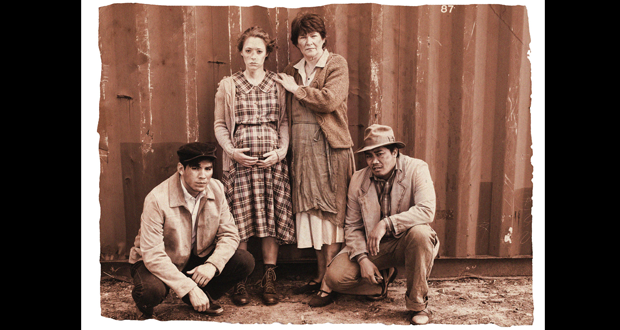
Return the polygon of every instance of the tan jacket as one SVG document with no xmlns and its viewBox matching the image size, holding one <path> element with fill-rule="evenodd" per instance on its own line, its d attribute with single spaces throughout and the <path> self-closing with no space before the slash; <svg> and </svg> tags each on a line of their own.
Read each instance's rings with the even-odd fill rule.
<svg viewBox="0 0 620 330">
<path fill-rule="evenodd" d="M 328 59 L 324 68 L 316 67 L 317 71 L 313 80 L 309 86 L 303 86 L 302 79 L 297 71 L 293 66 L 298 62 L 289 64 L 284 70 L 285 73 L 294 77 L 299 87 L 295 94 L 287 92 L 287 108 L 292 110 L 292 97 L 298 99 L 302 105 L 313 111 L 319 124 L 329 143 L 332 148 L 348 148 L 353 147 L 353 142 L 348 128 L 347 105 L 349 82 L 348 64 L 345 58 L 338 54 L 330 53 Z"/>
<path fill-rule="evenodd" d="M 389 220 L 395 237 L 401 237 L 409 228 L 419 225 L 429 225 L 434 219 L 436 204 L 436 197 L 433 182 L 431 178 L 427 163 L 419 159 L 400 154 L 397 160 L 398 164 L 396 176 L 391 191 L 391 213 Z M 339 253 L 348 253 L 351 259 L 362 253 L 368 253 L 367 244 L 368 236 L 380 219 L 380 206 L 378 196 L 370 178 L 372 173 L 370 169 L 366 167 L 354 173 L 349 186 L 347 202 L 347 208 L 344 229 L 346 247 Z"/>
<path fill-rule="evenodd" d="M 215 98 L 214 123 L 214 131 L 217 141 L 224 151 L 222 159 L 223 171 L 228 171 L 232 163 L 232 155 L 235 148 L 232 142 L 234 135 L 236 123 L 234 113 L 236 99 L 235 96 L 236 91 L 235 84 L 232 77 L 225 77 L 219 83 Z M 289 145 L 289 127 L 287 110 L 286 103 L 286 91 L 280 84 L 276 83 L 278 91 L 278 101 L 280 105 L 280 117 L 277 124 L 277 128 L 279 135 L 279 147 L 276 151 L 280 160 L 285 159 Z"/>
<path fill-rule="evenodd" d="M 181 271 L 185 266 L 192 252 L 192 223 L 191 214 L 187 207 L 181 185 L 180 176 L 177 172 L 153 189 L 145 199 L 139 232 L 131 249 L 129 262 L 133 264 L 142 260 L 149 271 L 155 275 L 176 292 L 179 297 L 183 297 L 197 285 L 192 279 L 184 275 Z M 200 201 L 197 219 L 197 233 L 196 241 L 197 255 L 203 257 L 213 251 L 212 255 L 205 261 L 215 266 L 219 275 L 236 250 L 240 240 L 237 228 L 225 197 L 223 185 L 219 180 L 211 178 L 204 196 Z"/>
</svg>

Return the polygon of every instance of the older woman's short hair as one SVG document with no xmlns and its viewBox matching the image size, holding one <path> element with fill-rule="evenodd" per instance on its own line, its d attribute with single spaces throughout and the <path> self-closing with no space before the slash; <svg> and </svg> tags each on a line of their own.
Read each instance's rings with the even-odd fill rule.
<svg viewBox="0 0 620 330">
<path fill-rule="evenodd" d="M 291 40 L 293 45 L 297 46 L 298 42 L 298 37 L 301 35 L 306 35 L 310 33 L 315 32 L 319 33 L 322 39 L 326 39 L 326 32 L 324 20 L 318 15 L 313 13 L 302 13 L 304 12 L 298 14 L 291 24 Z M 326 43 L 324 43 L 322 48 L 326 48 Z"/>
<path fill-rule="evenodd" d="M 275 39 L 271 39 L 268 33 L 258 26 L 254 26 L 247 29 L 238 37 L 237 42 L 237 48 L 240 53 L 243 49 L 244 44 L 247 38 L 254 37 L 262 39 L 264 42 L 266 47 L 267 57 L 268 59 L 269 54 L 276 48 Z"/>
</svg>

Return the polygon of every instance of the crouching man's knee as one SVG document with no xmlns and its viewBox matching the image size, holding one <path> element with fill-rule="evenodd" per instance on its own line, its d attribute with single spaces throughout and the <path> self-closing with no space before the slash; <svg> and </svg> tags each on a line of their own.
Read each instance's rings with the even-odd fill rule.
<svg viewBox="0 0 620 330">
<path fill-rule="evenodd" d="M 405 238 L 409 246 L 416 249 L 420 249 L 424 250 L 433 251 L 437 250 L 439 243 L 436 233 L 430 226 L 426 225 L 419 225 L 411 228 L 407 231 Z"/>
<path fill-rule="evenodd" d="M 143 262 L 139 260 L 139 262 L 131 266 L 131 272 L 133 279 L 134 286 L 132 290 L 132 297 L 140 311 L 148 316 L 148 315 L 152 314 L 153 307 L 161 303 L 169 293 L 169 287 L 163 283 L 160 279 L 148 271 Z"/>
<path fill-rule="evenodd" d="M 348 290 L 358 282 L 359 266 L 350 260 L 348 254 L 344 253 L 335 257 L 326 270 L 324 278 L 325 284 L 333 290 L 339 292 L 343 292 Z"/>
</svg>

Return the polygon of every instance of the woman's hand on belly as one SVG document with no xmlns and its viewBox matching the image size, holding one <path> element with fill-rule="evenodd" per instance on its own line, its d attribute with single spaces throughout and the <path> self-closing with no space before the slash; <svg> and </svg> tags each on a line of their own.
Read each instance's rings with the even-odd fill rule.
<svg viewBox="0 0 620 330">
<path fill-rule="evenodd" d="M 256 161 L 256 165 L 260 168 L 266 168 L 270 167 L 274 165 L 278 162 L 279 158 L 275 150 L 263 154 L 265 155 L 262 156 L 266 159 Z"/>
<path fill-rule="evenodd" d="M 238 149 L 235 149 L 233 153 L 233 159 L 238 163 L 245 167 L 251 167 L 255 165 L 259 161 L 257 157 L 252 157 L 245 154 L 245 152 L 247 152 L 251 150 L 250 148 L 242 148 Z"/>
</svg>

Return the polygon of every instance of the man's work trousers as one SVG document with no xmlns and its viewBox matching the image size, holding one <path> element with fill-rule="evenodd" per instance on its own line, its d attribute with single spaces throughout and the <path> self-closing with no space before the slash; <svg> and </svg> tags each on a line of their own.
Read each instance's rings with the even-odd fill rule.
<svg viewBox="0 0 620 330">
<path fill-rule="evenodd" d="M 169 292 L 170 288 L 162 281 L 148 270 L 143 261 L 139 261 L 131 266 L 131 274 L 133 278 L 134 286 L 132 292 L 132 296 L 138 308 L 145 314 L 152 314 L 153 308 L 158 305 L 165 299 Z M 252 273 L 255 265 L 254 257 L 248 252 L 244 250 L 237 250 L 225 266 L 221 273 L 213 277 L 209 283 L 200 289 L 209 293 L 212 298 L 216 300 L 222 296 L 239 281 L 243 280 Z M 187 276 L 190 277 L 186 272 L 204 263 L 210 255 L 201 258 L 192 254 L 187 264 L 182 272 Z M 187 304 L 191 305 L 189 298 L 189 293 L 181 299 Z"/>
<path fill-rule="evenodd" d="M 429 225 L 419 225 L 411 228 L 399 238 L 385 237 L 380 241 L 379 253 L 375 256 L 368 256 L 369 260 L 373 262 L 379 270 L 395 267 L 405 268 L 407 285 L 406 294 L 406 309 L 413 311 L 420 311 L 425 309 L 427 305 L 428 279 L 439 249 L 439 241 L 434 230 Z M 379 295 L 382 291 L 382 285 L 373 284 L 362 278 L 359 265 L 356 260 L 350 260 L 347 253 L 338 254 L 330 263 L 325 274 L 326 284 L 334 291 L 347 294 L 364 295 Z"/>
</svg>

